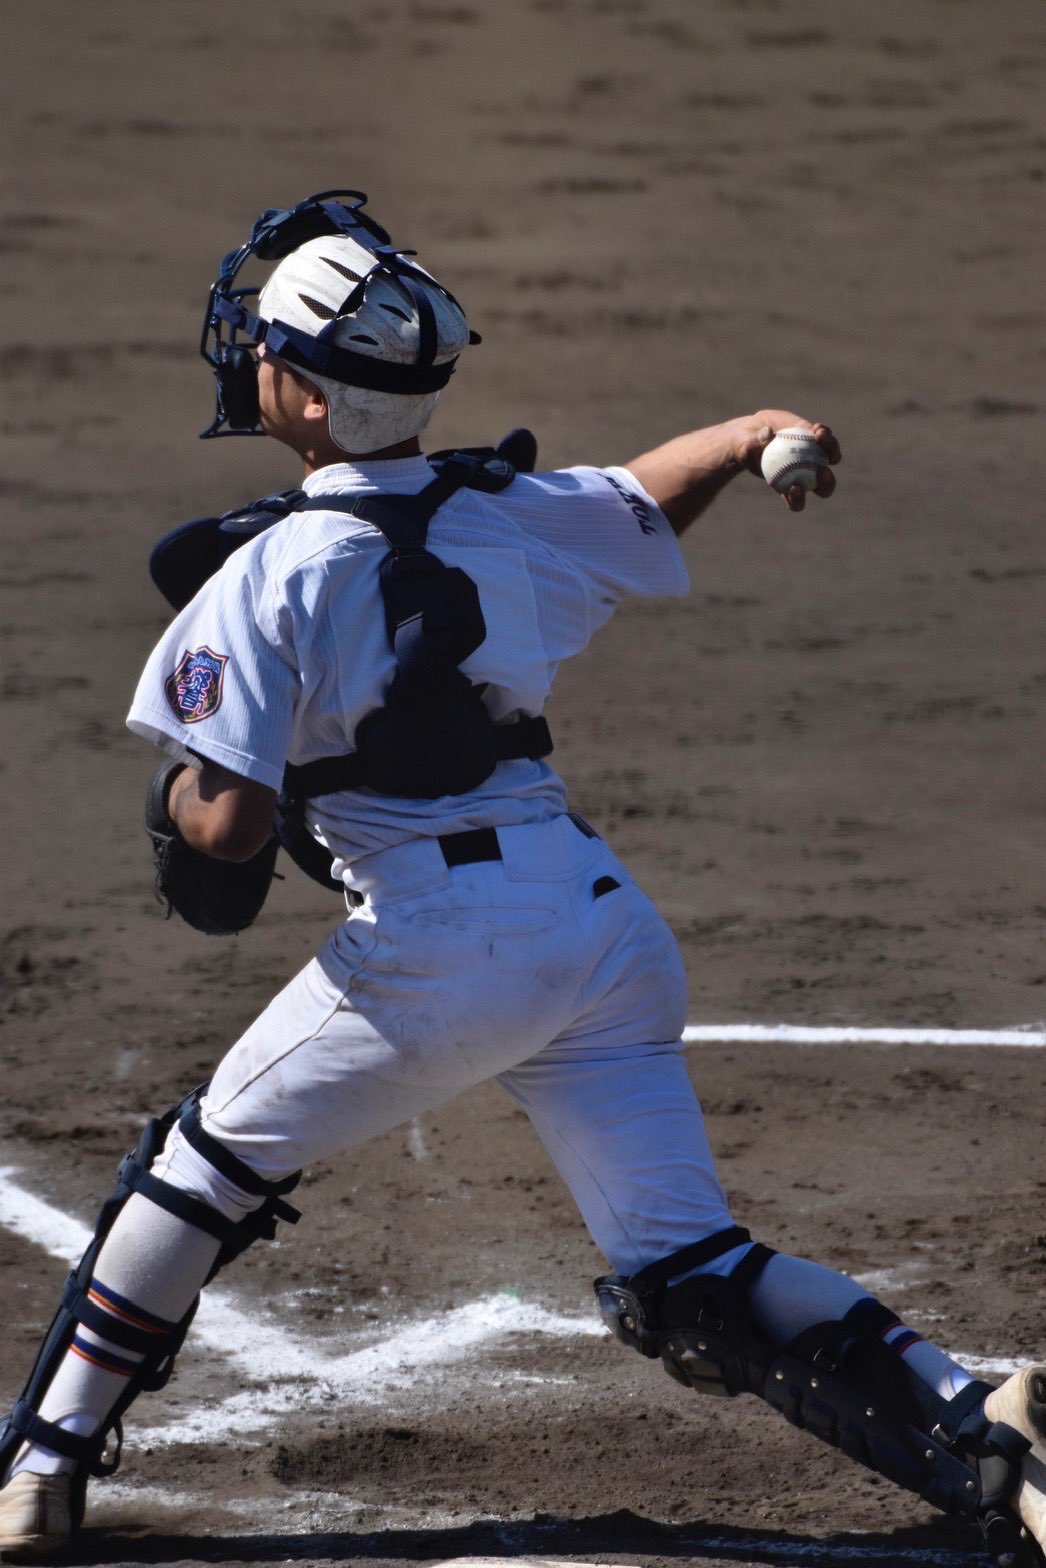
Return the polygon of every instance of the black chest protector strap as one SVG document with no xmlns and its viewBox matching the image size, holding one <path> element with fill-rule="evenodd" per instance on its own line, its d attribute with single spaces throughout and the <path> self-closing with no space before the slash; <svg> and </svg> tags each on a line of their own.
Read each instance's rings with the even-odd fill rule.
<svg viewBox="0 0 1046 1568">
<path fill-rule="evenodd" d="M 526 717 L 508 725 L 496 726 L 482 701 L 483 686 L 473 685 L 458 667 L 485 641 L 486 628 L 475 583 L 461 568 L 447 566 L 426 549 L 428 525 L 440 506 L 465 485 L 494 493 L 511 483 L 515 472 L 506 461 L 459 453 L 445 460 L 435 478 L 417 495 L 309 496 L 296 503 L 294 510 L 346 510 L 375 526 L 391 546 L 380 567 L 387 636 L 396 656 L 397 669 L 381 707 L 366 715 L 356 730 L 353 753 L 286 767 L 283 796 L 295 801 L 363 786 L 382 794 L 427 799 L 467 793 L 488 778 L 500 761 L 543 757 L 553 749 L 546 720 Z"/>
</svg>

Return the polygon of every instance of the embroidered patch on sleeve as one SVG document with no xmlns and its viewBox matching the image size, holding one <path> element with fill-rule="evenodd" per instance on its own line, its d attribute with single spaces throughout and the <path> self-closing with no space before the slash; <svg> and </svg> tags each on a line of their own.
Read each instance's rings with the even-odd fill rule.
<svg viewBox="0 0 1046 1568">
<path fill-rule="evenodd" d="M 174 672 L 165 682 L 165 692 L 170 705 L 183 724 L 195 723 L 214 715 L 222 701 L 224 671 L 229 658 L 204 646 L 195 650 L 186 649 Z"/>
</svg>

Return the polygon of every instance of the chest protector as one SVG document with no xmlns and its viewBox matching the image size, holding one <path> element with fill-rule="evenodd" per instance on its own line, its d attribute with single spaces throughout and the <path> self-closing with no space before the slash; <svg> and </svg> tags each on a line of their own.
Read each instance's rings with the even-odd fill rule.
<svg viewBox="0 0 1046 1568">
<path fill-rule="evenodd" d="M 381 707 L 367 714 L 356 729 L 352 752 L 286 768 L 281 806 L 288 809 L 310 797 L 364 787 L 383 794 L 422 800 L 467 793 L 485 782 L 500 761 L 543 758 L 553 750 L 547 722 L 539 716 L 496 726 L 482 700 L 484 687 L 470 682 L 459 667 L 485 640 L 486 628 L 475 583 L 461 568 L 446 566 L 426 548 L 428 526 L 439 507 L 464 486 L 494 494 L 510 485 L 517 470 L 501 452 L 517 454 L 509 442 L 530 432 L 515 432 L 498 448 L 435 455 L 436 475 L 418 495 L 310 496 L 299 490 L 281 492 L 222 518 L 197 520 L 169 533 L 155 548 L 149 565 L 154 581 L 175 608 L 181 608 L 237 547 L 294 511 L 342 511 L 361 518 L 379 530 L 390 547 L 379 568 L 387 638 L 396 656 L 396 670 Z M 533 466 L 533 453 L 524 444 L 518 467 Z"/>
<path fill-rule="evenodd" d="M 435 478 L 416 496 L 307 497 L 295 510 L 346 510 L 368 522 L 383 534 L 390 547 L 380 566 L 380 581 L 386 629 L 398 665 L 382 707 L 367 714 L 356 729 L 353 753 L 286 768 L 283 793 L 290 800 L 364 787 L 382 794 L 421 799 L 469 793 L 487 779 L 501 760 L 544 757 L 553 747 L 544 718 L 523 718 L 509 725 L 495 725 L 482 700 L 484 686 L 472 684 L 459 667 L 485 640 L 486 628 L 475 583 L 461 568 L 446 566 L 426 548 L 427 530 L 436 510 L 463 485 L 495 493 L 511 483 L 515 470 L 504 460 L 456 453 L 445 460 Z"/>
</svg>

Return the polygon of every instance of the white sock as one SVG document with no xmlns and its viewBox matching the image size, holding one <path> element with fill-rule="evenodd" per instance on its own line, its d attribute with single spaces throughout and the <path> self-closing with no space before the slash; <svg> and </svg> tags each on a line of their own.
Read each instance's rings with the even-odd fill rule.
<svg viewBox="0 0 1046 1568">
<path fill-rule="evenodd" d="M 88 1294 L 94 1305 L 120 1323 L 131 1324 L 162 1339 L 185 1315 L 199 1291 L 218 1251 L 218 1240 L 161 1209 L 139 1194 L 133 1194 L 120 1212 L 97 1259 Z M 42 1418 L 79 1435 L 92 1435 L 104 1421 L 144 1357 L 80 1324 L 37 1409 Z M 27 1443 L 13 1462 L 11 1476 L 24 1469 L 43 1474 L 73 1473 L 77 1463 L 41 1445 Z"/>
<path fill-rule="evenodd" d="M 910 1370 L 923 1382 L 935 1390 L 943 1399 L 951 1399 L 964 1387 L 974 1380 L 971 1374 L 939 1348 L 903 1324 L 899 1323 L 896 1328 L 888 1331 L 883 1336 L 883 1342 L 896 1350 Z"/>
<path fill-rule="evenodd" d="M 94 1305 L 116 1319 L 162 1336 L 181 1321 L 204 1285 L 219 1250 L 218 1240 L 134 1192 L 120 1212 L 97 1258 L 89 1292 Z M 41 1417 L 79 1436 L 95 1433 L 117 1401 L 143 1356 L 80 1325 L 38 1408 Z M 233 1185 L 197 1153 L 174 1128 L 152 1173 L 237 1222 L 264 1200 Z M 24 1469 L 40 1474 L 73 1473 L 77 1463 L 41 1445 L 26 1442 L 13 1463 L 5 1480 Z"/>
<path fill-rule="evenodd" d="M 819 1322 L 840 1320 L 860 1300 L 871 1299 L 868 1292 L 850 1277 L 812 1261 L 778 1253 L 771 1258 L 751 1288 L 750 1300 L 757 1319 L 776 1345 L 784 1345 L 805 1329 Z M 911 1372 L 945 1399 L 950 1399 L 974 1378 L 944 1352 L 899 1321 L 883 1335 L 883 1343 L 893 1346 Z M 727 1276 L 750 1248 L 746 1243 L 706 1266 L 707 1271 Z"/>
</svg>

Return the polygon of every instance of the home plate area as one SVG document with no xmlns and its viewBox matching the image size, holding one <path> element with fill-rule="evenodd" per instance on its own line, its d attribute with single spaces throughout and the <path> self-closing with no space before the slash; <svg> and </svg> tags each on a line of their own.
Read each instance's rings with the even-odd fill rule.
<svg viewBox="0 0 1046 1568">
<path fill-rule="evenodd" d="M 317 1262 L 298 1272 L 311 1253 L 307 1238 L 261 1250 L 205 1293 L 192 1334 L 166 1392 L 142 1398 L 128 1418 L 125 1461 L 117 1477 L 92 1485 L 79 1563 L 352 1563 L 361 1568 L 389 1563 L 574 1563 L 580 1568 L 710 1564 L 967 1568 L 981 1560 L 976 1529 L 959 1526 L 787 1426 L 753 1399 L 701 1400 L 611 1342 L 594 1309 L 572 1227 L 539 1277 L 505 1247 L 475 1254 L 471 1289 L 448 1303 L 433 1273 L 411 1303 L 392 1284 L 356 1305 L 317 1297 Z M 23 1163 L 0 1172 L 0 1208 L 12 1277 L 38 1293 L 41 1314 L 89 1234 L 82 1220 L 38 1195 L 43 1176 L 30 1145 L 10 1149 Z M 936 1311 L 948 1249 L 924 1237 L 913 1256 L 860 1276 L 868 1288 L 928 1317 Z M 980 1374 L 1000 1378 L 1018 1363 L 1000 1356 L 976 1358 L 952 1328 L 950 1346 Z M 409 1169 L 429 1169 L 408 1152 Z"/>
</svg>

